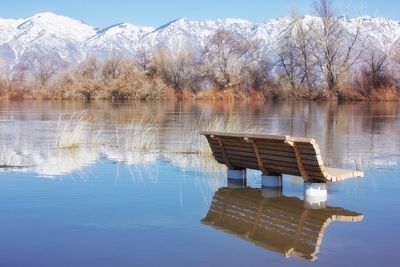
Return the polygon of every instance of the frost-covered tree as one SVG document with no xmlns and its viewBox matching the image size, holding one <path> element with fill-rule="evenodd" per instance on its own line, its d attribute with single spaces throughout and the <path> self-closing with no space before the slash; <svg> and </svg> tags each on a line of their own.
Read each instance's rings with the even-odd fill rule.
<svg viewBox="0 0 400 267">
<path fill-rule="evenodd" d="M 27 79 L 32 80 L 40 87 L 45 87 L 50 80 L 57 74 L 59 70 L 65 68 L 65 64 L 62 64 L 57 55 L 44 55 L 40 53 L 31 52 L 24 55 L 23 63 L 19 64 L 17 68 L 16 67 L 16 72 L 27 73 Z"/>
<path fill-rule="evenodd" d="M 292 14 L 288 27 L 283 31 L 278 39 L 278 43 L 276 51 L 278 59 L 277 66 L 280 79 L 285 81 L 290 87 L 293 93 L 297 94 L 299 96 L 304 94 L 303 89 L 307 90 L 310 97 L 315 87 L 315 77 L 316 57 L 312 50 L 312 43 L 313 41 L 311 31 L 312 33 L 313 21 L 306 23 L 304 19 L 300 18 L 296 14 Z"/>
<path fill-rule="evenodd" d="M 319 0 L 314 2 L 314 11 L 320 18 L 320 23 L 316 23 L 313 28 L 313 33 L 314 45 L 313 50 L 317 56 L 319 66 L 322 72 L 325 83 L 329 92 L 335 95 L 339 95 L 339 85 L 343 82 L 342 78 L 348 73 L 352 65 L 354 65 L 364 50 L 363 43 L 360 39 L 360 28 L 357 27 L 356 32 L 350 33 L 341 24 L 335 14 L 335 10 L 333 0 Z"/>
<path fill-rule="evenodd" d="M 181 91 L 186 88 L 194 90 L 198 89 L 202 80 L 201 74 L 198 69 L 199 64 L 197 62 L 191 51 L 187 49 L 183 48 L 173 51 L 168 48 L 161 48 L 156 51 L 153 56 L 151 62 L 151 67 L 156 76 L 158 76 L 169 86 L 176 90 Z"/>
<path fill-rule="evenodd" d="M 249 40 L 236 32 L 223 29 L 219 29 L 211 37 L 203 52 L 204 64 L 206 76 L 213 86 L 219 89 L 240 86 L 243 82 L 244 74 L 250 70 L 255 61 L 260 58 L 260 42 L 255 40 Z"/>
</svg>

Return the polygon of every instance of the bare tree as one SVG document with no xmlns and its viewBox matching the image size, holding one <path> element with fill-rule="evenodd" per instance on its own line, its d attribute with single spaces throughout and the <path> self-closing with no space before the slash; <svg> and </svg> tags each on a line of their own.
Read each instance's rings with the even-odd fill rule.
<svg viewBox="0 0 400 267">
<path fill-rule="evenodd" d="M 122 64 L 122 60 L 119 56 L 115 56 L 115 55 L 107 59 L 102 65 L 102 75 L 104 79 L 109 80 L 116 79 L 120 73 L 120 69 Z"/>
<path fill-rule="evenodd" d="M 156 74 L 163 79 L 165 83 L 173 88 L 178 91 L 182 91 L 183 89 L 188 88 L 195 90 L 199 88 L 202 78 L 198 70 L 198 64 L 195 59 L 193 55 L 188 49 L 182 48 L 176 51 L 173 51 L 167 48 L 161 48 L 156 51 L 153 57 L 152 63 L 152 67 L 151 67 Z"/>
<path fill-rule="evenodd" d="M 189 88 L 194 91 L 200 88 L 202 80 L 202 76 L 199 70 L 199 63 L 196 59 L 192 52 L 186 49 L 181 49 L 172 53 L 171 54 L 171 58 L 169 66 L 169 70 L 171 74 L 172 80 L 175 88 L 180 90 L 184 88 Z"/>
<path fill-rule="evenodd" d="M 152 67 L 151 69 L 152 62 L 152 58 L 149 52 L 144 48 L 140 48 L 136 53 L 135 57 L 136 61 L 136 65 L 138 69 L 142 71 L 147 75 L 151 77 L 154 75 L 154 72 L 152 72 Z"/>
<path fill-rule="evenodd" d="M 272 62 L 271 62 L 265 54 L 262 58 L 248 65 L 244 72 L 241 75 L 242 82 L 241 87 L 244 89 L 249 89 L 262 90 L 272 85 L 272 78 L 271 74 L 273 66 Z"/>
<path fill-rule="evenodd" d="M 279 45 L 277 51 L 278 60 L 277 65 L 280 74 L 280 78 L 288 82 L 292 91 L 298 94 L 304 81 L 299 64 L 299 57 L 300 57 L 295 38 L 293 36 L 293 24 L 290 24 L 288 28 L 283 31 L 280 38 L 278 38 Z"/>
<path fill-rule="evenodd" d="M 6 63 L 5 62 L 1 57 L 0 60 L 0 79 L 2 80 L 6 80 L 8 77 L 9 70 Z"/>
<path fill-rule="evenodd" d="M 369 90 L 373 88 L 377 89 L 384 86 L 387 86 L 390 81 L 390 77 L 387 73 L 388 61 L 388 57 L 386 53 L 373 46 L 368 52 L 368 57 L 364 61 L 364 66 L 362 70 L 363 78 L 364 82 L 364 86 Z"/>
<path fill-rule="evenodd" d="M 389 61 L 392 68 L 396 69 L 397 71 L 398 72 L 399 72 L 400 64 L 400 41 L 397 41 L 389 47 L 388 48 L 386 52 L 387 57 L 387 61 Z"/>
<path fill-rule="evenodd" d="M 36 53 L 29 53 L 24 59 L 21 66 L 20 66 L 18 71 L 28 72 L 35 82 L 37 82 L 40 87 L 45 87 L 50 79 L 56 74 L 58 70 L 63 68 L 60 64 L 55 56 L 51 55 L 41 56 Z"/>
<path fill-rule="evenodd" d="M 99 83 L 99 78 L 101 74 L 101 65 L 95 57 L 91 57 L 86 60 L 75 67 L 72 77 L 74 81 L 75 85 L 74 91 L 81 95 L 88 100 L 92 98 L 96 95 L 97 91 L 101 90 Z"/>
<path fill-rule="evenodd" d="M 315 74 L 316 58 L 312 50 L 313 35 L 311 34 L 313 29 L 313 23 L 306 24 L 303 19 L 294 14 L 291 15 L 291 20 L 287 28 L 282 31 L 280 38 L 278 38 L 278 43 L 276 51 L 278 58 L 277 66 L 280 74 L 280 78 L 287 81 L 293 92 L 297 94 L 298 96 L 303 95 L 304 88 L 306 88 L 310 97 L 315 87 Z"/>
<path fill-rule="evenodd" d="M 76 68 L 75 75 L 78 79 L 91 80 L 95 79 L 98 75 L 100 68 L 98 61 L 95 57 L 90 57 L 85 61 L 83 62 Z"/>
<path fill-rule="evenodd" d="M 252 41 L 245 38 L 236 32 L 229 31 L 224 29 L 219 29 L 210 39 L 203 52 L 205 71 L 207 77 L 216 88 L 220 89 L 237 86 L 240 86 L 242 82 L 241 78 L 245 72 L 249 70 L 249 65 L 259 58 L 260 42 L 258 41 Z"/>
<path fill-rule="evenodd" d="M 311 21 L 307 26 L 304 21 L 294 14 L 293 13 L 292 20 L 295 25 L 294 37 L 296 41 L 296 48 L 298 52 L 298 64 L 301 69 L 303 75 L 302 80 L 303 78 L 307 87 L 310 98 L 315 88 L 315 73 L 316 59 L 313 54 L 312 45 L 312 33 L 314 25 Z"/>
<path fill-rule="evenodd" d="M 363 43 L 359 43 L 360 33 L 360 29 L 358 26 L 355 33 L 349 33 L 340 23 L 338 19 L 335 15 L 333 0 L 319 0 L 314 2 L 314 11 L 320 18 L 320 23 L 314 26 L 315 50 L 318 54 L 318 62 L 324 77 L 328 91 L 338 96 L 338 85 L 342 82 L 341 79 L 344 74 L 349 71 L 351 67 L 359 58 L 363 51 Z M 357 45 L 361 46 L 356 48 Z"/>
</svg>

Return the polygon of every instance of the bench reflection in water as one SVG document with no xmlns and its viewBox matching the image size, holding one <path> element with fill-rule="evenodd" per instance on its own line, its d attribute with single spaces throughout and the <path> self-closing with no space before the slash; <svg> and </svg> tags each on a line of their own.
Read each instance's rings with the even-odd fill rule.
<svg viewBox="0 0 400 267">
<path fill-rule="evenodd" d="M 309 260 L 315 260 L 325 231 L 331 221 L 352 222 L 362 221 L 363 215 L 358 213 L 335 207 L 327 207 L 323 209 L 305 209 L 303 200 L 296 197 L 279 196 L 277 197 L 264 197 L 262 189 L 244 188 L 220 188 L 215 194 L 210 208 L 206 216 L 202 222 L 215 228 L 242 238 L 262 247 L 282 254 L 287 257 L 294 255 Z"/>
</svg>

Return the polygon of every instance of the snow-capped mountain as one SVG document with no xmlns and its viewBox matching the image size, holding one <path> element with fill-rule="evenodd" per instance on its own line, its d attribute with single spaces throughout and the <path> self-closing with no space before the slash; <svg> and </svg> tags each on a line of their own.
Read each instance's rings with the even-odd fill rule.
<svg viewBox="0 0 400 267">
<path fill-rule="evenodd" d="M 96 30 L 92 27 L 80 21 L 50 13 L 40 13 L 26 19 L 10 20 L 0 20 L 0 57 L 4 64 L 12 68 L 23 61 L 30 60 L 30 57 L 44 55 L 48 56 L 50 55 L 55 58 L 66 63 L 70 63 L 78 61 L 82 59 L 82 54 L 81 45 L 89 38 L 97 34 Z"/>
<path fill-rule="evenodd" d="M 146 27 L 136 26 L 131 24 L 125 23 L 119 23 L 121 24 L 114 25 L 98 31 L 88 39 L 81 43 L 81 47 L 83 55 L 88 56 L 97 55 L 95 56 L 106 57 L 111 54 L 116 53 L 120 53 L 126 55 L 130 55 L 139 48 L 142 44 L 143 37 L 155 30 L 150 27 Z"/>
<path fill-rule="evenodd" d="M 138 26 L 127 23 L 122 23 L 101 29 L 97 29 L 81 21 L 50 13 L 40 13 L 24 19 L 0 19 L 0 63 L 2 69 L 11 70 L 25 63 L 35 57 L 51 57 L 54 62 L 58 62 L 62 66 L 79 62 L 90 56 L 97 56 L 102 58 L 112 55 L 133 55 L 138 51 L 146 50 L 150 51 L 159 47 L 169 47 L 173 52 L 185 47 L 196 51 L 201 49 L 217 29 L 224 29 L 237 32 L 247 39 L 257 39 L 262 40 L 265 51 L 277 44 L 277 36 L 286 29 L 290 21 L 288 17 L 270 20 L 259 24 L 240 19 L 210 20 L 193 21 L 186 18 L 177 19 L 156 29 L 149 27 Z M 380 17 L 366 17 L 340 18 L 340 23 L 352 34 L 359 28 L 362 34 L 372 40 L 377 47 L 387 48 L 396 43 L 400 43 L 400 22 Z M 306 15 L 303 20 L 316 20 L 317 18 Z"/>
</svg>

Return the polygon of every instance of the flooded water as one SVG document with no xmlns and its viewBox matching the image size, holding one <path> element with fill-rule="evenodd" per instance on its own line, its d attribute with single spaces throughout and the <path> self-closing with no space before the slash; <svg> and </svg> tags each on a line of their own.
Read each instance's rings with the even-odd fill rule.
<svg viewBox="0 0 400 267">
<path fill-rule="evenodd" d="M 400 104 L 395 102 L 338 104 L 334 103 L 253 103 L 229 104 L 197 102 L 193 103 L 179 103 L 169 102 L 149 103 L 139 102 L 115 104 L 108 102 L 94 102 L 90 103 L 43 101 L 3 102 L 0 107 L 0 266 L 306 266 L 394 266 L 398 264 L 397 245 L 400 235 Z M 311 137 L 318 142 L 325 162 L 328 166 L 365 171 L 365 177 L 329 184 L 327 208 L 316 210 L 305 209 L 303 197 L 303 178 L 283 175 L 283 195 L 266 197 L 261 186 L 260 172 L 250 170 L 246 188 L 232 188 L 226 178 L 226 168 L 201 151 L 208 147 L 198 132 L 216 119 L 244 128 L 255 128 L 264 133 Z M 141 141 L 137 129 L 146 131 L 146 139 Z M 147 131 L 143 125 L 151 125 Z"/>
</svg>

